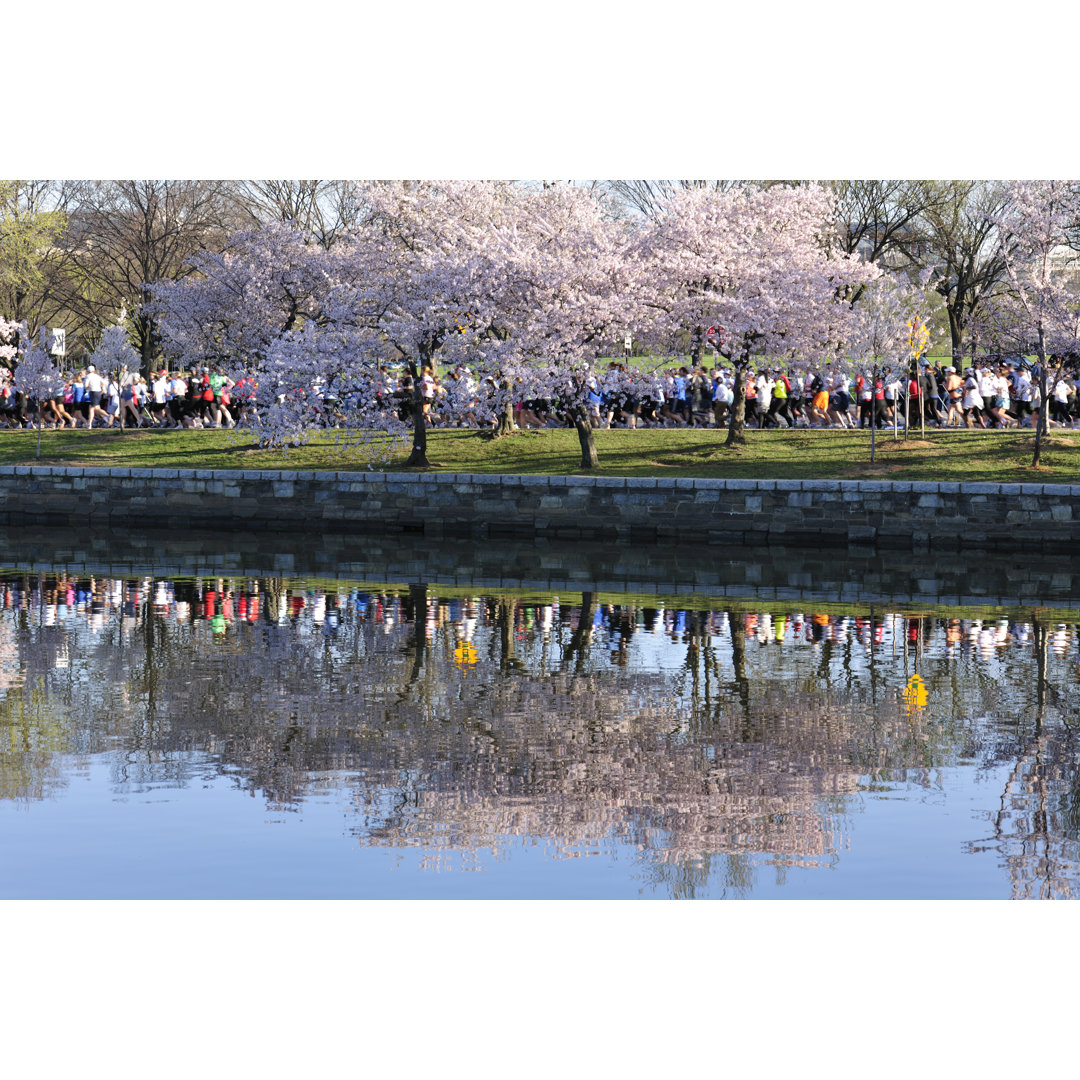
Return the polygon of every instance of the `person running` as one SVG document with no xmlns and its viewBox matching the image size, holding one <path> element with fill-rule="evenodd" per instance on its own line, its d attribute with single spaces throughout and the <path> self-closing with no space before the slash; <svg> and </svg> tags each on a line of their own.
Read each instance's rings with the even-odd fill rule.
<svg viewBox="0 0 1080 1080">
<path fill-rule="evenodd" d="M 234 423 L 227 409 L 230 400 L 229 391 L 234 385 L 233 381 L 227 376 L 216 370 L 208 375 L 208 383 L 212 393 L 209 412 L 213 428 L 225 427 L 232 428 Z M 429 427 L 431 422 L 429 417 L 430 401 L 425 388 L 425 415 L 428 419 Z M 430 369 L 425 368 L 425 379 Z"/>
<path fill-rule="evenodd" d="M 79 370 L 72 383 L 72 412 L 75 418 L 75 427 L 89 426 L 89 403 L 87 397 L 85 381 L 86 370 Z"/>
<path fill-rule="evenodd" d="M 719 428 L 724 427 L 734 402 L 734 398 L 731 385 L 727 377 L 719 366 L 713 369 L 712 403 L 715 426 Z"/>
<path fill-rule="evenodd" d="M 977 423 L 985 430 L 986 422 L 983 414 L 984 400 L 978 390 L 978 381 L 973 372 L 969 372 L 964 384 L 964 393 L 961 403 L 965 426 L 971 429 Z"/>
<path fill-rule="evenodd" d="M 165 370 L 161 370 L 154 374 L 150 387 L 150 399 L 146 405 L 155 426 L 160 427 L 168 426 L 169 418 L 167 405 L 169 396 L 169 381 Z"/>
<path fill-rule="evenodd" d="M 119 420 L 121 401 L 121 386 L 114 375 L 110 375 L 106 382 L 105 396 L 108 419 L 106 425 L 111 428 L 115 422 Z"/>
<path fill-rule="evenodd" d="M 781 419 L 785 427 L 794 427 L 794 420 L 789 409 L 790 383 L 787 377 L 780 369 L 776 369 L 774 373 L 775 380 L 772 389 L 772 397 L 763 426 L 781 426 Z"/>
<path fill-rule="evenodd" d="M 855 383 L 855 389 L 858 403 L 859 429 L 870 426 L 872 422 L 873 402 L 873 386 L 870 376 L 865 372 L 860 372 Z"/>
<path fill-rule="evenodd" d="M 43 402 L 43 420 L 47 419 L 57 429 L 75 426 L 75 420 L 67 410 L 65 406 L 66 387 L 60 391 L 53 397 Z"/>
<path fill-rule="evenodd" d="M 811 408 L 812 426 L 823 427 L 829 426 L 829 395 L 824 379 L 817 372 L 811 373 L 807 372 L 810 377 Z"/>
<path fill-rule="evenodd" d="M 957 374 L 955 366 L 950 366 L 945 369 L 945 390 L 948 403 L 948 411 L 945 423 L 947 427 L 964 425 L 964 415 L 962 405 L 964 394 L 964 382 Z"/>
<path fill-rule="evenodd" d="M 995 418 L 993 412 L 994 401 L 996 394 L 996 377 L 990 362 L 984 360 L 976 373 L 977 384 L 979 393 L 983 400 L 983 406 L 981 414 L 985 427 L 988 419 L 993 426 Z"/>
<path fill-rule="evenodd" d="M 845 429 L 854 426 L 848 414 L 850 404 L 849 391 L 850 381 L 845 373 L 839 372 L 833 372 L 829 380 L 828 390 L 829 394 L 829 406 L 827 416 L 833 426 Z"/>
<path fill-rule="evenodd" d="M 993 395 L 987 403 L 988 412 L 995 425 L 1004 428 L 1016 426 L 1017 422 L 1009 413 L 1010 403 L 1010 384 L 1005 374 L 1005 369 L 1000 369 L 994 376 L 992 382 Z"/>
<path fill-rule="evenodd" d="M 105 388 L 105 381 L 94 365 L 90 364 L 87 368 L 84 382 L 88 404 L 88 426 L 92 428 L 95 419 L 100 418 L 105 426 L 109 426 L 109 417 L 106 409 L 101 404 Z"/>
<path fill-rule="evenodd" d="M 754 372 L 748 370 L 747 374 L 744 395 L 745 406 L 744 419 L 745 426 L 749 427 L 756 424 L 760 417 L 756 377 Z"/>
<path fill-rule="evenodd" d="M 139 391 L 140 385 L 139 377 L 133 375 L 127 385 L 122 392 L 122 407 L 121 412 L 122 426 L 139 427 L 142 420 L 141 404 Z"/>
<path fill-rule="evenodd" d="M 1030 371 L 1025 367 L 1017 370 L 1015 374 L 1013 402 L 1013 410 L 1018 422 L 1018 426 L 1024 426 L 1028 423 L 1035 423 L 1032 419 L 1035 413 L 1033 402 L 1033 386 Z"/>
</svg>

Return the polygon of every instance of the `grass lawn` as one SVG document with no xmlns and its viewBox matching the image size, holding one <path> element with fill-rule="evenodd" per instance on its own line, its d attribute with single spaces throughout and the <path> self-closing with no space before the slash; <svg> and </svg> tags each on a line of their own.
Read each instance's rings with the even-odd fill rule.
<svg viewBox="0 0 1080 1080">
<path fill-rule="evenodd" d="M 875 465 L 870 464 L 870 432 L 829 430 L 747 431 L 748 447 L 730 452 L 722 446 L 726 432 L 713 429 L 619 429 L 596 431 L 600 466 L 595 475 L 785 479 L 872 479 L 1080 483 L 1080 431 L 1053 431 L 1044 445 L 1042 465 L 1031 469 L 1032 437 L 1031 431 L 929 431 L 923 440 L 916 431 L 895 442 L 891 430 L 877 433 Z M 330 436 L 289 451 L 261 451 L 247 437 L 224 431 L 43 431 L 41 459 L 35 459 L 36 431 L 0 431 L 0 463 L 148 468 L 292 469 L 366 470 L 368 461 L 335 453 Z M 576 433 L 569 429 L 520 432 L 496 441 L 470 430 L 436 429 L 429 433 L 428 456 L 437 471 L 520 474 L 570 474 L 579 472 L 580 455 Z M 408 452 L 404 451 L 377 469 L 400 470 Z"/>
</svg>

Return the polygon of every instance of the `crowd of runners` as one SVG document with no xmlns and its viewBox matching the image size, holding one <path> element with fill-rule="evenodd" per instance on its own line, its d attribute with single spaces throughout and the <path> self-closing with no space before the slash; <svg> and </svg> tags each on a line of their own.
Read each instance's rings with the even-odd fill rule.
<svg viewBox="0 0 1080 1080">
<path fill-rule="evenodd" d="M 746 426 L 764 428 L 853 428 L 927 425 L 941 427 L 994 428 L 1022 426 L 1036 422 L 1042 407 L 1037 366 L 1020 360 L 978 360 L 961 372 L 951 365 L 922 363 L 917 378 L 848 368 L 844 365 L 766 368 L 747 373 L 744 386 Z M 96 427 L 225 428 L 257 421 L 265 406 L 254 378 L 233 378 L 213 368 L 117 377 L 88 367 L 75 373 L 56 396 L 38 404 L 17 391 L 9 372 L 0 382 L 0 422 L 12 427 L 42 425 L 54 428 Z M 613 361 L 584 387 L 592 427 L 726 426 L 734 406 L 735 375 L 729 368 L 679 365 L 650 371 Z M 482 427 L 497 422 L 499 392 L 493 379 L 478 379 L 463 366 L 444 373 L 425 367 L 420 376 L 420 406 L 430 427 Z M 373 380 L 342 398 L 319 397 L 320 415 L 328 427 L 347 422 L 363 396 L 376 396 L 382 409 L 406 422 L 416 406 L 415 388 L 409 374 L 380 368 Z M 1075 427 L 1080 421 L 1077 363 L 1062 367 L 1054 357 L 1048 391 L 1050 424 Z M 573 427 L 572 403 L 553 397 L 528 397 L 524 388 L 512 407 L 518 428 Z"/>
<path fill-rule="evenodd" d="M 924 424 L 937 427 L 998 428 L 1036 424 L 1041 408 L 1038 368 L 1022 360 L 978 360 L 961 373 L 952 365 L 922 363 L 917 377 L 852 370 L 840 365 L 803 368 L 774 367 L 747 373 L 744 386 L 746 426 L 763 428 L 869 428 Z M 617 361 L 589 384 L 587 397 L 590 420 L 594 428 L 641 427 L 726 426 L 734 406 L 735 375 L 730 369 L 682 366 L 644 373 Z M 441 380 L 430 368 L 423 371 L 423 406 L 431 426 L 471 426 L 484 388 L 460 367 Z M 1075 427 L 1080 421 L 1077 365 L 1062 369 L 1055 356 L 1052 368 L 1061 375 L 1050 380 L 1049 423 Z M 572 427 L 573 418 L 557 399 L 523 397 L 514 403 L 514 419 L 519 428 Z M 412 386 L 405 383 L 403 418 Z M 460 409 L 463 398 L 472 408 Z"/>
<path fill-rule="evenodd" d="M 104 427 L 233 427 L 240 421 L 247 397 L 244 379 L 235 381 L 220 371 L 204 368 L 187 373 L 162 370 L 152 372 L 149 380 L 140 374 L 130 374 L 119 380 L 116 375 L 100 372 L 91 364 L 73 375 L 58 394 L 39 403 L 19 392 L 9 371 L 0 384 L 0 419 L 9 427 L 35 426 L 39 421 L 49 428 Z"/>
</svg>

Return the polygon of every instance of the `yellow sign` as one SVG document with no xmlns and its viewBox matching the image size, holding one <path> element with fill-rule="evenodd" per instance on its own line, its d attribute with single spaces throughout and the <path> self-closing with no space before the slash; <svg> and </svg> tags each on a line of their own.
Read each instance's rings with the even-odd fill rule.
<svg viewBox="0 0 1080 1080">
<path fill-rule="evenodd" d="M 908 681 L 904 693 L 904 699 L 909 717 L 916 708 L 925 708 L 927 703 L 928 695 L 926 684 L 918 674 L 913 674 Z"/>
<path fill-rule="evenodd" d="M 929 328 L 917 316 L 908 321 L 909 333 L 909 343 L 912 359 L 918 361 L 926 350 L 930 338 Z"/>
<path fill-rule="evenodd" d="M 456 663 L 463 665 L 471 665 L 476 663 L 478 659 L 478 655 L 477 651 L 470 641 L 460 641 L 454 651 L 454 659 Z"/>
</svg>

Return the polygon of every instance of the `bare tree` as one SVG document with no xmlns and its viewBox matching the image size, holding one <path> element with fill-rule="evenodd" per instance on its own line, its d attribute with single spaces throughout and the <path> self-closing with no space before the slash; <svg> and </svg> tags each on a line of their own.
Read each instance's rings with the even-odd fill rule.
<svg viewBox="0 0 1080 1080">
<path fill-rule="evenodd" d="M 178 279 L 192 274 L 191 256 L 202 250 L 222 246 L 229 229 L 237 224 L 227 184 L 219 181 L 150 180 L 93 181 L 82 184 L 73 200 L 66 239 L 69 287 L 64 301 L 76 315 L 99 329 L 115 321 L 119 313 L 127 311 L 130 330 L 144 370 L 149 370 L 156 352 L 155 321 L 142 307 L 151 300 L 150 285 L 157 281 Z"/>
<path fill-rule="evenodd" d="M 932 287 L 943 299 L 948 318 L 952 355 L 959 369 L 966 325 L 982 303 L 1005 278 L 1007 250 L 999 243 L 997 218 L 1008 199 L 1004 185 L 980 181 L 949 181 L 928 186 L 927 203 L 920 215 L 920 240 L 913 262 L 921 268 L 934 268 L 935 276 Z"/>
<path fill-rule="evenodd" d="M 609 180 L 608 186 L 618 199 L 638 213 L 654 219 L 662 215 L 665 202 L 677 190 L 705 189 L 723 192 L 748 182 L 736 180 Z"/>
<path fill-rule="evenodd" d="M 859 253 L 869 261 L 879 262 L 894 269 L 906 268 L 917 262 L 921 241 L 919 225 L 921 216 L 942 197 L 940 187 L 924 181 L 900 180 L 834 180 L 826 183 L 836 196 L 837 237 L 841 250 L 849 254 Z"/>
<path fill-rule="evenodd" d="M 236 203 L 247 225 L 259 226 L 273 222 L 288 223 L 327 250 L 344 235 L 357 221 L 357 207 L 353 182 L 344 180 L 245 180 L 233 184 Z"/>
</svg>

